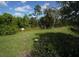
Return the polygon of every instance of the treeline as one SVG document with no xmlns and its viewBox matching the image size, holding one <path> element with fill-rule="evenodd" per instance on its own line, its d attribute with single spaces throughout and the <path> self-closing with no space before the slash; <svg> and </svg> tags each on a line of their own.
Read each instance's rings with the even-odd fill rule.
<svg viewBox="0 0 79 59">
<path fill-rule="evenodd" d="M 8 13 L 3 13 L 5 14 L 0 15 L 0 35 L 9 35 L 14 34 L 20 30 L 22 28 L 26 28 L 24 29 L 30 28 L 37 27 L 38 23 L 37 25 L 37 20 L 33 19 L 35 18 L 30 18 L 26 15 L 23 17 L 18 17 L 12 16 L 12 15 Z"/>
<path fill-rule="evenodd" d="M 30 28 L 34 28 L 38 27 L 42 29 L 52 28 L 55 24 L 56 23 L 55 18 L 56 17 L 51 16 L 54 14 L 52 13 L 56 11 L 51 9 L 52 8 L 48 8 L 42 12 L 45 12 L 43 13 L 42 13 L 40 5 L 36 5 L 35 9 L 34 7 L 35 12 L 34 13 L 36 17 L 32 17 L 33 15 L 32 14 L 28 15 L 24 15 L 23 17 L 17 17 L 12 15 L 8 13 L 4 13 L 0 15 L 0 35 L 9 35 L 14 34 L 22 28 L 26 29 Z M 42 14 L 45 16 L 38 18 L 40 14 L 41 16 Z M 55 14 L 55 16 L 56 16 L 56 15 Z M 55 21 L 55 22 L 54 23 L 54 21 Z"/>
<path fill-rule="evenodd" d="M 42 11 L 41 8 L 41 6 L 40 5 L 36 5 L 34 9 L 34 12 L 33 14 L 22 16 L 24 17 L 16 17 L 10 14 L 6 13 L 5 13 L 1 15 L 0 16 L 0 35 L 4 35 L 8 34 L 8 35 L 16 33 L 20 28 L 25 28 L 25 29 L 29 28 L 33 28 L 38 27 L 42 29 L 46 29 L 54 27 L 58 27 L 68 25 L 73 25 L 74 26 L 75 25 L 78 29 L 79 22 L 78 18 L 79 20 L 79 9 L 78 5 L 79 7 L 79 2 L 57 2 L 61 4 L 61 8 L 60 9 L 52 8 L 47 7 L 47 8 Z M 45 16 L 40 17 L 38 16 L 43 15 Z M 36 16 L 34 17 L 32 17 L 34 13 L 34 15 Z"/>
</svg>

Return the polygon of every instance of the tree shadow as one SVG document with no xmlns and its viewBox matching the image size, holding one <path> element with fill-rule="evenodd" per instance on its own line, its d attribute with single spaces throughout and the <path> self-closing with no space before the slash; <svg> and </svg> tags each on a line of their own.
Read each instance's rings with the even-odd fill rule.
<svg viewBox="0 0 79 59">
<path fill-rule="evenodd" d="M 74 57 L 76 57 L 77 56 L 78 58 L 79 54 L 79 37 L 75 37 L 71 35 L 62 33 L 47 33 L 41 34 L 40 35 L 39 33 L 35 35 L 39 35 L 39 39 L 38 37 L 39 40 L 38 41 L 34 41 L 33 50 L 31 52 L 31 56 L 36 57 L 59 57 L 57 56 L 61 57 L 59 56 L 66 57 L 71 57 L 69 56 Z"/>
<path fill-rule="evenodd" d="M 70 28 L 70 30 L 78 34 L 79 34 L 79 28 L 77 27 L 73 28 Z"/>
</svg>

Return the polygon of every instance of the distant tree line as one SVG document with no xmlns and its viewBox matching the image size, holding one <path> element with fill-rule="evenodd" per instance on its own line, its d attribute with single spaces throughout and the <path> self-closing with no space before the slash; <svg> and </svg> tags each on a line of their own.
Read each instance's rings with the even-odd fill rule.
<svg viewBox="0 0 79 59">
<path fill-rule="evenodd" d="M 78 21 L 79 17 L 79 2 L 73 2 L 75 1 L 71 2 L 67 1 L 68 2 L 57 2 L 61 4 L 61 8 L 60 9 L 52 8 L 47 7 L 47 8 L 42 11 L 41 10 L 41 6 L 40 5 L 36 5 L 34 9 L 34 13 L 32 14 L 28 15 L 24 15 L 23 17 L 16 17 L 8 13 L 3 13 L 5 14 L 0 15 L 0 35 L 13 34 L 17 32 L 20 28 L 25 28 L 25 29 L 29 28 L 33 28 L 38 27 L 44 29 L 48 29 L 49 28 L 62 26 L 67 25 L 72 25 L 77 27 L 78 29 L 79 25 L 78 27 L 79 23 L 79 19 Z M 39 18 L 39 15 L 44 15 L 44 16 Z M 34 17 L 32 17 L 33 14 L 36 16 Z"/>
</svg>

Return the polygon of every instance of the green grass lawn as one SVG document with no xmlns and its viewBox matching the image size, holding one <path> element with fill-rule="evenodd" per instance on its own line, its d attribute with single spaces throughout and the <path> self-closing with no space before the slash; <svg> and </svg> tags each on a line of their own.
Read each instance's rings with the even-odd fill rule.
<svg viewBox="0 0 79 59">
<path fill-rule="evenodd" d="M 0 56 L 12 56 L 10 57 L 15 56 L 25 56 L 30 53 L 31 50 L 33 45 L 33 38 L 37 37 L 39 36 L 35 34 L 37 33 L 41 33 L 52 32 L 56 32 L 54 33 L 59 32 L 67 34 L 70 34 L 76 36 L 77 36 L 79 35 L 75 33 L 70 30 L 68 26 L 67 27 L 63 27 L 48 29 L 43 29 L 45 30 L 39 29 L 34 30 L 36 29 L 32 29 L 28 31 L 27 30 L 25 31 L 20 32 L 14 35 L 0 36 Z"/>
</svg>

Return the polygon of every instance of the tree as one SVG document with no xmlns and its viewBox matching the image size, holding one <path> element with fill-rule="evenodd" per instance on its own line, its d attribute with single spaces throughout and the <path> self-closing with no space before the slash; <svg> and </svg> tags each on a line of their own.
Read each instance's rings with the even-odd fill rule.
<svg viewBox="0 0 79 59">
<path fill-rule="evenodd" d="M 22 28 L 23 26 L 22 17 L 16 17 L 17 22 L 16 20 L 18 27 L 18 28 Z"/>
<path fill-rule="evenodd" d="M 36 17 L 38 18 L 38 15 L 42 14 L 41 13 L 41 6 L 40 5 L 36 5 L 35 8 L 34 7 Z"/>
<path fill-rule="evenodd" d="M 60 2 L 62 5 L 61 11 L 62 19 L 63 19 L 68 22 L 65 23 L 67 23 L 78 26 L 79 24 L 79 19 L 78 21 L 79 17 L 79 2 L 77 1 L 67 1 L 65 2 Z"/>
<path fill-rule="evenodd" d="M 17 32 L 17 26 L 14 21 L 14 18 L 11 14 L 5 13 L 1 15 L 0 16 L 0 35 L 8 35 L 13 34 Z"/>
<path fill-rule="evenodd" d="M 45 16 L 40 19 L 40 21 L 41 27 L 45 28 L 49 28 L 53 27 L 56 21 L 55 22 L 56 18 L 54 15 L 55 10 L 50 9 L 52 8 L 48 8 L 44 10 L 44 12 Z"/>
<path fill-rule="evenodd" d="M 29 19 L 28 15 L 24 15 L 23 20 L 23 24 L 25 28 L 28 28 L 30 26 L 29 23 L 30 19 Z"/>
<path fill-rule="evenodd" d="M 37 18 L 33 18 L 33 17 L 29 20 L 29 24 L 33 29 L 33 27 L 37 27 L 38 25 L 38 23 L 36 19 Z"/>
<path fill-rule="evenodd" d="M 22 16 L 24 17 L 16 17 L 17 22 L 16 20 L 18 27 L 19 28 L 28 28 L 29 26 L 29 17 L 26 15 Z"/>
<path fill-rule="evenodd" d="M 51 19 L 53 23 L 53 28 L 55 24 L 58 16 L 57 17 L 57 12 L 56 8 L 52 9 L 53 8 L 49 8 L 45 10 L 45 12 L 46 16 L 51 17 Z M 52 26 L 52 25 L 51 24 L 51 26 Z"/>
<path fill-rule="evenodd" d="M 7 24 L 11 24 L 13 19 L 12 20 L 13 16 L 11 14 L 5 13 L 2 15 L 1 14 L 0 21 L 1 21 L 0 24 L 5 23 L 3 24 L 9 25 Z"/>
</svg>

